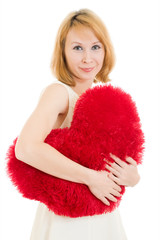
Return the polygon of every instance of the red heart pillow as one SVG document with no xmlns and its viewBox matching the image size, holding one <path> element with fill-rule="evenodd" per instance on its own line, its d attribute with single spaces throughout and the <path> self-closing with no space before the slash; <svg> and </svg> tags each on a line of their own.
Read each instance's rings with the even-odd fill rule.
<svg viewBox="0 0 160 240">
<path fill-rule="evenodd" d="M 105 165 L 104 156 L 109 160 L 109 153 L 112 153 L 123 159 L 127 156 L 131 156 L 139 164 L 141 161 L 143 150 L 144 136 L 141 127 L 140 121 L 135 104 L 129 95 L 119 88 L 105 85 L 103 86 L 97 86 L 88 90 L 80 96 L 76 103 L 70 128 L 56 129 L 52 130 L 44 141 L 66 156 L 82 165 L 95 170 L 105 170 Z M 24 197 L 42 202 L 51 210 L 56 214 L 65 216 L 76 217 L 100 214 L 113 211 L 119 205 L 121 198 L 117 198 L 117 203 L 110 201 L 110 206 L 107 206 L 94 196 L 86 185 L 72 182 L 54 177 L 36 169 L 15 158 L 15 140 L 13 144 L 9 149 L 7 155 L 7 171 L 12 181 Z M 122 185 L 122 195 L 125 189 Z"/>
</svg>

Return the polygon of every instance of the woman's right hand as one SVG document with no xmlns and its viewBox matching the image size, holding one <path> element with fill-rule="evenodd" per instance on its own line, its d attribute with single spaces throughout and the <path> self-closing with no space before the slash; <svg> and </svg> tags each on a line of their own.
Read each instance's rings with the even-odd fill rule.
<svg viewBox="0 0 160 240">
<path fill-rule="evenodd" d="M 103 202 L 104 204 L 109 205 L 110 205 L 109 201 L 108 200 L 115 202 L 117 202 L 117 200 L 115 197 L 115 196 L 119 197 L 121 196 L 120 191 L 121 193 L 121 187 L 108 177 L 110 173 L 106 172 L 108 171 L 101 170 L 103 171 L 98 171 L 92 170 L 90 173 L 88 184 L 87 184 L 89 188 L 93 195 Z"/>
</svg>

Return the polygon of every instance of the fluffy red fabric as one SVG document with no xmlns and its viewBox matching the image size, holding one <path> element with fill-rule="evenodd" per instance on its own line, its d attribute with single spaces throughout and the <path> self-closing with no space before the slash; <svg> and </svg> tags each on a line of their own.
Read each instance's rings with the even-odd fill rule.
<svg viewBox="0 0 160 240">
<path fill-rule="evenodd" d="M 58 129 L 53 129 L 44 141 L 55 148 L 63 154 L 78 163 L 89 168 L 97 170 L 105 170 L 105 165 L 104 156 L 109 160 L 109 153 L 112 153 L 124 160 L 126 156 L 131 156 L 139 164 L 141 162 L 143 151 L 144 136 L 141 128 L 140 119 L 137 112 L 136 106 L 130 95 L 119 88 L 105 85 L 103 86 L 97 86 L 84 92 L 76 103 L 73 117 L 70 128 Z M 119 205 L 121 198 L 118 198 L 117 204 L 110 201 L 110 207 L 104 204 L 92 194 L 86 185 L 71 182 L 54 177 L 36 169 L 15 158 L 15 140 L 13 144 L 9 149 L 7 155 L 7 171 L 12 181 L 25 198 L 37 200 L 43 203 L 56 214 L 65 216 L 76 217 L 99 214 L 113 211 Z M 122 195 L 126 189 L 122 186 Z"/>
</svg>

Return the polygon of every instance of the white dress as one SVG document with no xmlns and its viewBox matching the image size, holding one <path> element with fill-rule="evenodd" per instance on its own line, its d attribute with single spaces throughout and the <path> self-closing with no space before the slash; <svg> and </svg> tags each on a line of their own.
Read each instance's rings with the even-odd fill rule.
<svg viewBox="0 0 160 240">
<path fill-rule="evenodd" d="M 121 219 L 119 214 L 118 209 L 115 210 L 111 213 L 104 214 L 100 215 L 89 216 L 74 218 L 56 215 L 51 211 L 49 211 L 45 204 L 39 203 L 36 215 L 31 234 L 30 240 L 125 240 L 127 239 L 124 231 Z M 76 102 L 79 96 L 73 91 L 71 87 L 58 81 L 54 83 L 59 83 L 63 85 L 67 88 L 69 96 L 69 107 L 67 115 L 60 128 L 69 127 L 72 119 L 74 107 Z"/>
</svg>

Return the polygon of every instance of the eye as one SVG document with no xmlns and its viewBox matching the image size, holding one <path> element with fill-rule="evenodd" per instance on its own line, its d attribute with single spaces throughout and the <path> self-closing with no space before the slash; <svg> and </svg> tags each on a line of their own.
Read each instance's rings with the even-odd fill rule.
<svg viewBox="0 0 160 240">
<path fill-rule="evenodd" d="M 93 47 L 92 45 L 92 50 L 97 50 L 101 48 L 99 45 L 94 45 Z"/>
<path fill-rule="evenodd" d="M 76 46 L 72 49 L 79 51 L 83 50 L 82 49 L 82 47 L 80 46 Z"/>
</svg>

